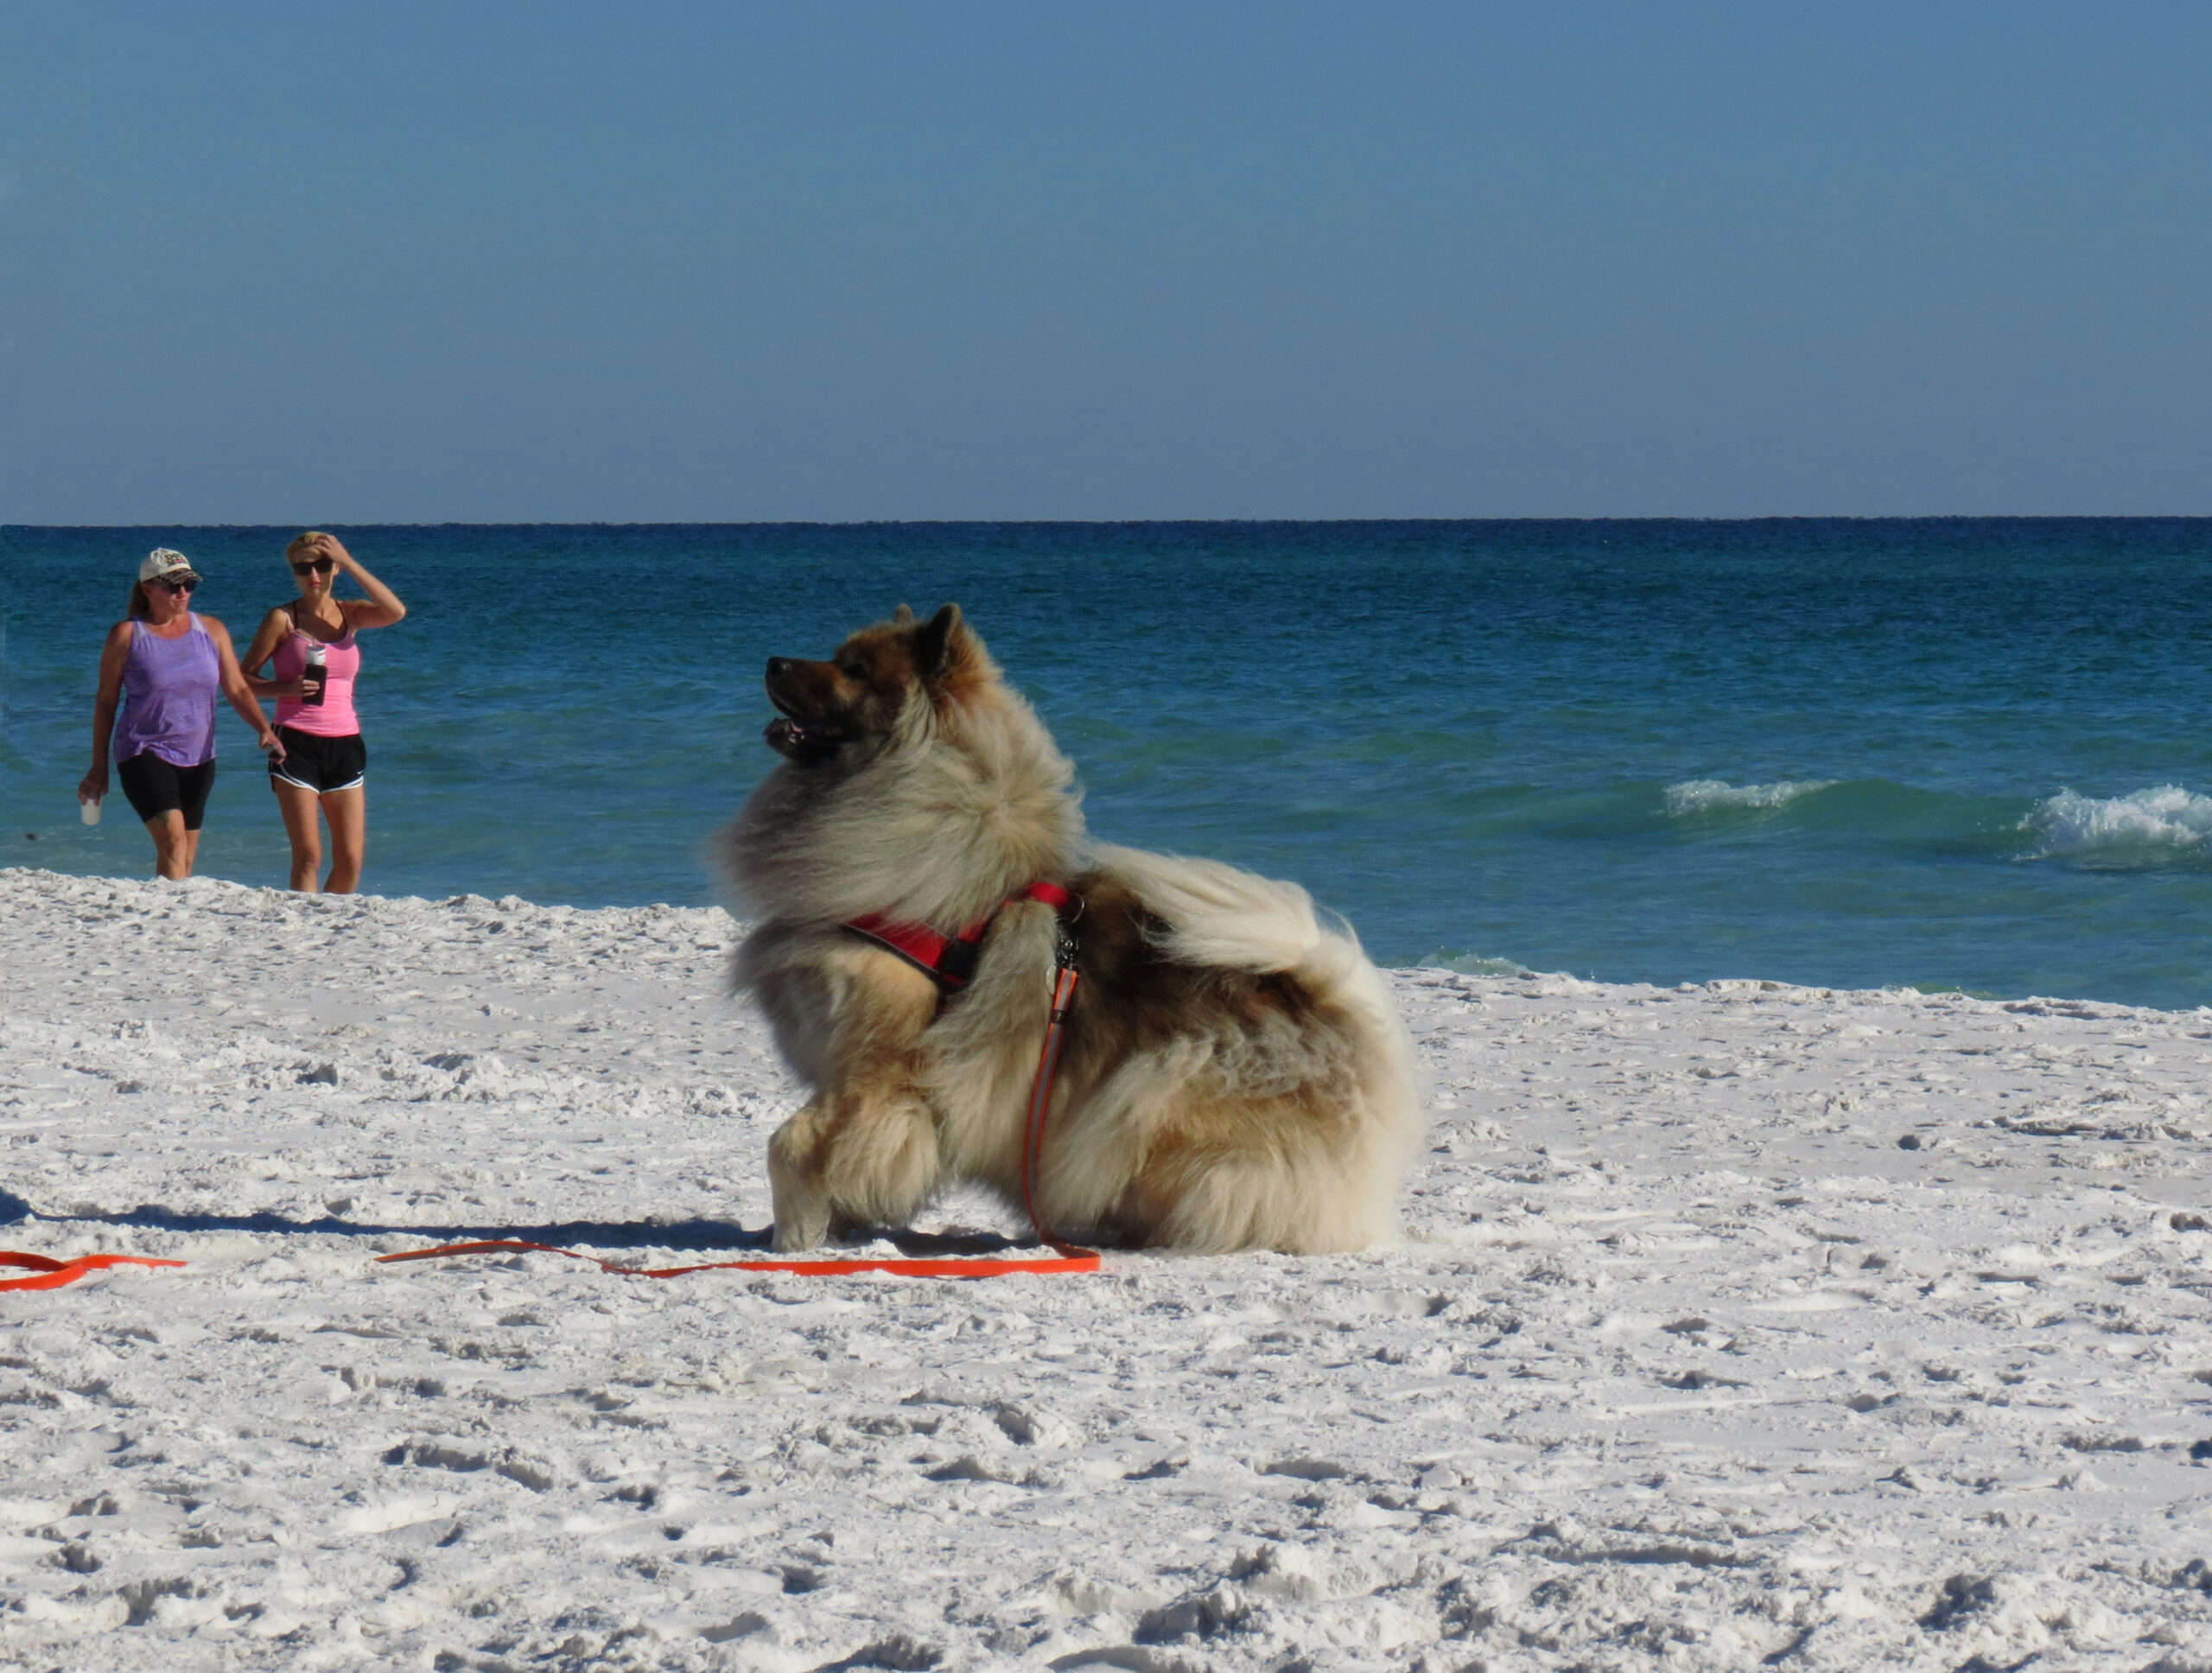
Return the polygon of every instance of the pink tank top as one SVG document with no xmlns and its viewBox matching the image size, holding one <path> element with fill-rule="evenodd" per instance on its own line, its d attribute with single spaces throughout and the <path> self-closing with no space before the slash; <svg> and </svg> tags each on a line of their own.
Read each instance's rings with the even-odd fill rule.
<svg viewBox="0 0 2212 1673">
<path fill-rule="evenodd" d="M 307 665 L 308 648 L 320 644 L 325 653 L 325 700 L 319 707 L 303 703 L 298 698 L 279 697 L 275 723 L 312 735 L 335 737 L 356 735 L 360 730 L 353 703 L 353 690 L 361 663 L 356 633 L 350 627 L 341 639 L 329 642 L 315 640 L 296 629 L 278 644 L 274 658 L 274 678 L 287 682 L 300 678 Z"/>
</svg>

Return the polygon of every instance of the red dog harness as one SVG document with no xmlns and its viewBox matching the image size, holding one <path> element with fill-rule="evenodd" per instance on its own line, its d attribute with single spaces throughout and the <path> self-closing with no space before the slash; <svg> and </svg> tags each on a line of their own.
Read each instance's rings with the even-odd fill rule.
<svg viewBox="0 0 2212 1673">
<path fill-rule="evenodd" d="M 847 921 L 842 926 L 892 951 L 931 977 L 947 998 L 969 985 L 979 964 L 982 941 L 998 915 L 996 910 L 963 929 L 957 936 L 948 937 L 924 925 L 897 921 L 880 914 L 868 914 Z M 1007 901 L 1038 900 L 1051 906 L 1065 916 L 1073 898 L 1068 889 L 1052 883 L 1033 883 L 1007 897 Z"/>
</svg>

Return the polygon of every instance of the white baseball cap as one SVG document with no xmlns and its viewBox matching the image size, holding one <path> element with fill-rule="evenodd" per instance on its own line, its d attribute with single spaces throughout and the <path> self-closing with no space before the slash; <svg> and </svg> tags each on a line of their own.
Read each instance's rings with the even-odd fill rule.
<svg viewBox="0 0 2212 1673">
<path fill-rule="evenodd" d="M 189 561 L 183 554 L 172 549 L 156 548 L 144 559 L 139 569 L 138 580 L 142 582 L 155 580 L 177 580 L 186 578 L 199 579 Z"/>
</svg>

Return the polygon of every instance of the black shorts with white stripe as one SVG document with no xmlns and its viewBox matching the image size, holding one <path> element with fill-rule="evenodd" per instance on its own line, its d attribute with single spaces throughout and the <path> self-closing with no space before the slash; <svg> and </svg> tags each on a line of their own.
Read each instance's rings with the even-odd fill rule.
<svg viewBox="0 0 2212 1673">
<path fill-rule="evenodd" d="M 359 734 L 330 737 L 302 732 L 290 727 L 280 727 L 276 730 L 286 753 L 281 763 L 271 759 L 269 770 L 273 783 L 283 783 L 323 794 L 360 786 L 364 783 L 366 762 L 365 745 Z"/>
</svg>

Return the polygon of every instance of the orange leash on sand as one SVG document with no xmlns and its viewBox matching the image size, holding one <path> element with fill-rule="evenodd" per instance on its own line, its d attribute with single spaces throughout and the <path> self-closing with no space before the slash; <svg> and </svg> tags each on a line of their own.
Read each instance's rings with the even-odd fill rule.
<svg viewBox="0 0 2212 1673">
<path fill-rule="evenodd" d="M 732 1270 L 825 1276 L 874 1273 L 917 1277 L 971 1279 L 1014 1275 L 1096 1272 L 1102 1266 L 1098 1251 L 1066 1243 L 1047 1230 L 1034 1201 L 1033 1179 L 1041 1161 L 1043 1133 L 1056 1077 L 1063 1035 L 1078 979 L 1074 938 L 1064 920 L 1059 927 L 1052 1004 L 1025 1125 L 1021 1171 L 1022 1203 L 1039 1238 L 1057 1251 L 1053 1256 L 1015 1258 L 837 1258 L 783 1260 L 753 1259 L 655 1269 L 638 1268 L 551 1245 L 521 1240 L 479 1241 L 377 1256 L 377 1264 L 501 1251 L 546 1252 L 594 1263 L 607 1275 L 666 1280 L 702 1271 Z"/>
<path fill-rule="evenodd" d="M 378 1264 L 506 1250 L 544 1252 L 595 1263 L 606 1273 L 622 1276 L 667 1279 L 704 1271 L 736 1270 L 823 1276 L 874 1273 L 908 1276 L 967 1279 L 1012 1275 L 1097 1269 L 1099 1256 L 1093 1251 L 1082 1251 L 1088 1262 L 1056 1258 L 975 1258 L 945 1259 L 841 1258 L 735 1261 L 656 1269 L 636 1268 L 560 1247 L 521 1240 L 496 1240 L 455 1244 L 376 1256 Z"/>
<path fill-rule="evenodd" d="M 188 1264 L 181 1261 L 110 1254 L 97 1254 L 76 1257 L 65 1261 L 22 1251 L 0 1251 L 0 1266 L 33 1269 L 37 1275 L 20 1279 L 0 1281 L 0 1292 L 52 1289 L 72 1284 L 92 1271 L 125 1264 L 154 1268 L 177 1268 Z"/>
</svg>

